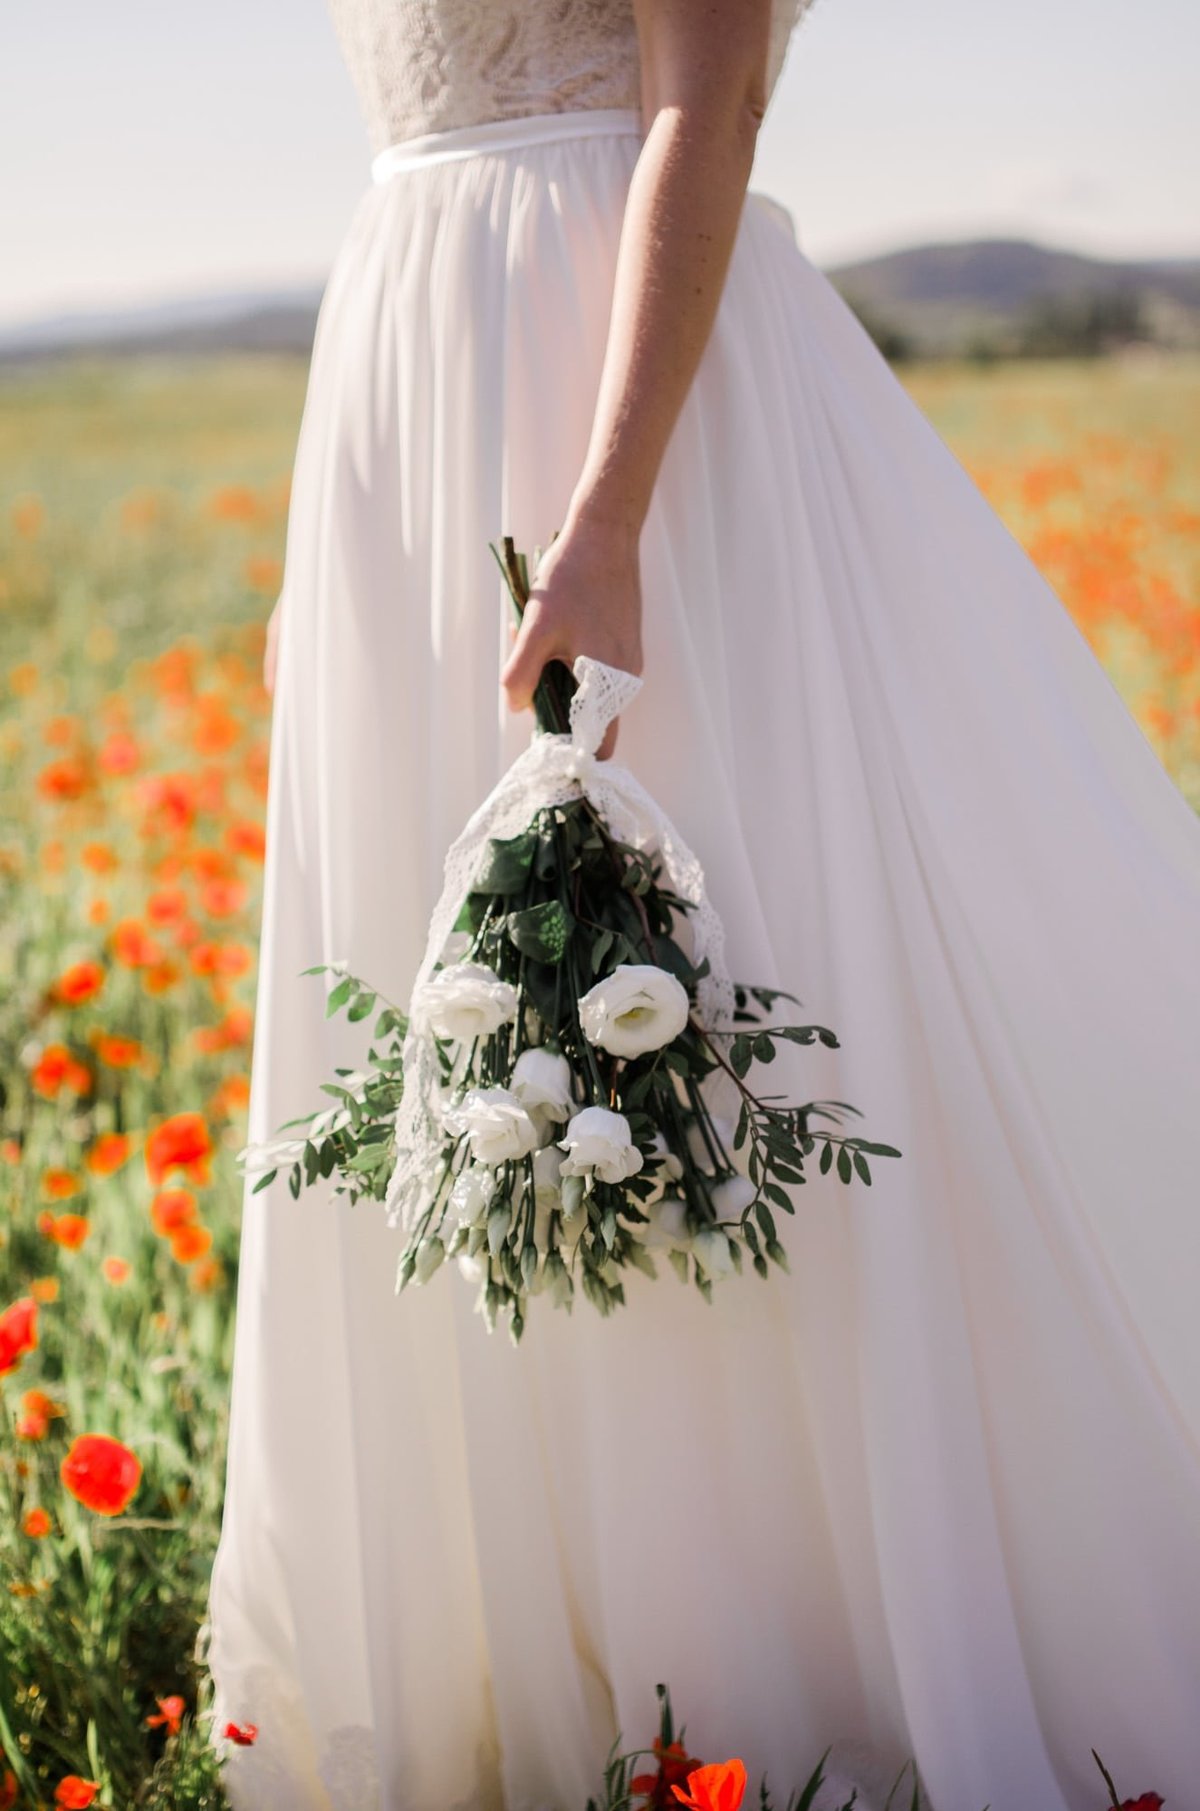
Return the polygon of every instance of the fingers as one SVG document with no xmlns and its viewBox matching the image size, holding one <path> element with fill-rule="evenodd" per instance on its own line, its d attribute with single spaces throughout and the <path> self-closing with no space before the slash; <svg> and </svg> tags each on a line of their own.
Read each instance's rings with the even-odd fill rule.
<svg viewBox="0 0 1200 1811">
<path fill-rule="evenodd" d="M 543 629 L 536 605 L 532 602 L 527 606 L 510 653 L 501 673 L 501 685 L 505 689 L 510 710 L 519 711 L 531 707 L 538 680 L 546 663 L 558 655 L 556 641 Z"/>
</svg>

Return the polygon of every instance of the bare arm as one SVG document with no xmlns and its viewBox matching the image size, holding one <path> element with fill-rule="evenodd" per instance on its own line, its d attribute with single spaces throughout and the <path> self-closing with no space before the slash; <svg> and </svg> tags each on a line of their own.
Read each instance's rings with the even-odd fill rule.
<svg viewBox="0 0 1200 1811">
<path fill-rule="evenodd" d="M 713 326 L 738 227 L 764 108 L 770 0 L 634 0 L 643 77 L 642 110 L 649 127 L 630 183 L 619 245 L 609 330 L 589 448 L 561 531 L 538 565 L 531 599 L 501 678 L 512 709 L 526 708 L 545 662 L 584 653 L 635 672 L 642 670 L 638 541 L 661 461 Z M 611 753 L 615 725 L 600 753 Z"/>
</svg>

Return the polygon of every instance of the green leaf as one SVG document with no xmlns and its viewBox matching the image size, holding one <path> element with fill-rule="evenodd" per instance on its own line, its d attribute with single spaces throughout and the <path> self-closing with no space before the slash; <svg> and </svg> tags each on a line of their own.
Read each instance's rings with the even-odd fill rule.
<svg viewBox="0 0 1200 1811">
<path fill-rule="evenodd" d="M 521 892 L 527 881 L 537 845 L 536 831 L 531 826 L 512 839 L 490 839 L 484 851 L 472 890 L 480 893 L 506 895 Z"/>
<path fill-rule="evenodd" d="M 733 1038 L 729 1053 L 729 1063 L 738 1079 L 744 1078 L 750 1066 L 753 1056 L 751 1040 L 745 1034 L 739 1034 Z"/>
<path fill-rule="evenodd" d="M 762 1063 L 769 1063 L 774 1060 L 775 1054 L 774 1046 L 771 1037 L 765 1032 L 760 1032 L 754 1039 L 752 1048 L 754 1057 Z"/>
<path fill-rule="evenodd" d="M 575 919 L 558 900 L 550 900 L 507 915 L 505 923 L 509 938 L 521 953 L 544 964 L 555 965 L 561 962 L 575 926 Z"/>
<path fill-rule="evenodd" d="M 777 1236 L 774 1219 L 765 1201 L 760 1199 L 755 1205 L 754 1211 L 760 1227 L 769 1245 Z"/>
<path fill-rule="evenodd" d="M 839 1048 L 839 1041 L 833 1032 L 825 1028 L 818 1028 L 818 1035 L 822 1044 L 830 1048 Z"/>
<path fill-rule="evenodd" d="M 864 1183 L 869 1186 L 871 1182 L 871 1176 L 867 1162 L 860 1151 L 855 1150 L 853 1154 L 853 1163 L 856 1171 Z"/>
<path fill-rule="evenodd" d="M 604 928 L 593 938 L 590 955 L 590 971 L 593 976 L 598 975 L 601 967 L 608 953 L 615 941 L 615 933 L 610 929 Z"/>
<path fill-rule="evenodd" d="M 348 1010 L 347 1016 L 350 1021 L 357 1022 L 367 1017 L 374 1008 L 377 996 L 373 993 L 360 992 Z"/>
<path fill-rule="evenodd" d="M 833 1161 L 833 1145 L 826 1142 L 823 1147 L 819 1163 L 820 1174 L 827 1174 Z"/>
<path fill-rule="evenodd" d="M 346 1003 L 355 987 L 355 983 L 350 976 L 345 976 L 331 991 L 326 1000 L 326 1017 L 330 1017 Z"/>
<path fill-rule="evenodd" d="M 251 1193 L 257 1193 L 266 1188 L 276 1177 L 278 1173 L 278 1169 L 271 1169 L 260 1177 L 252 1187 Z"/>
<path fill-rule="evenodd" d="M 850 1154 L 843 1145 L 838 1152 L 837 1163 L 838 1175 L 845 1184 L 850 1182 L 852 1174 L 852 1167 Z"/>
</svg>

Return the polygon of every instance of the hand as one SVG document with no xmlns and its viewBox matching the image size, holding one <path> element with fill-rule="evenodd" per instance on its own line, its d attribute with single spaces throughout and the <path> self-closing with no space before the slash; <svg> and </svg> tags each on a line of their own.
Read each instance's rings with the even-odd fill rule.
<svg viewBox="0 0 1200 1811">
<path fill-rule="evenodd" d="M 639 676 L 642 671 L 641 618 L 642 607 L 637 533 L 580 519 L 564 528 L 541 555 L 519 629 L 512 627 L 513 645 L 500 677 L 511 710 L 529 709 L 542 668 L 554 658 L 570 666 L 580 653 Z M 611 722 L 597 752 L 602 759 L 612 755 L 619 722 Z"/>
<path fill-rule="evenodd" d="M 282 599 L 277 599 L 267 623 L 263 665 L 263 684 L 268 693 L 272 694 L 274 690 L 280 613 Z"/>
</svg>

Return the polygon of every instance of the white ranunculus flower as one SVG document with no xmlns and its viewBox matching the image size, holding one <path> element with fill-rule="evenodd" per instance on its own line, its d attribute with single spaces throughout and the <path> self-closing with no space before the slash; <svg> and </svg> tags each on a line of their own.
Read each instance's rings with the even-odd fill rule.
<svg viewBox="0 0 1200 1811">
<path fill-rule="evenodd" d="M 467 1134 L 474 1163 L 493 1168 L 508 1160 L 520 1158 L 534 1149 L 537 1143 L 537 1128 L 522 1105 L 509 1090 L 502 1088 L 470 1090 L 460 1103 L 443 1114 L 443 1124 L 455 1135 Z"/>
<path fill-rule="evenodd" d="M 594 1106 L 581 1110 L 569 1122 L 565 1137 L 558 1143 L 568 1154 L 561 1167 L 561 1176 L 595 1177 L 607 1183 L 617 1183 L 636 1173 L 642 1166 L 642 1155 L 632 1140 L 628 1120 L 622 1115 L 602 1107 Z"/>
<path fill-rule="evenodd" d="M 518 1057 L 510 1079 L 511 1090 L 528 1110 L 537 1109 L 544 1120 L 558 1122 L 568 1120 L 573 1109 L 571 1065 L 565 1055 L 542 1048 L 525 1049 Z"/>
<path fill-rule="evenodd" d="M 729 1240 L 726 1234 L 717 1227 L 705 1227 L 693 1234 L 692 1247 L 693 1253 L 707 1276 L 714 1281 L 730 1275 L 734 1269 Z"/>
<path fill-rule="evenodd" d="M 698 1168 L 713 1172 L 713 1159 L 699 1123 L 694 1117 L 687 1127 L 686 1135 L 689 1152 Z M 734 1122 L 719 1114 L 709 1114 L 713 1132 L 716 1136 L 718 1149 L 730 1154 L 736 1129 Z"/>
<path fill-rule="evenodd" d="M 726 1178 L 709 1191 L 709 1196 L 718 1217 L 722 1219 L 731 1219 L 739 1216 L 756 1198 L 758 1191 L 748 1177 L 740 1174 L 734 1174 Z"/>
<path fill-rule="evenodd" d="M 652 1249 L 685 1249 L 690 1245 L 692 1235 L 687 1223 L 687 1206 L 683 1197 L 666 1195 L 644 1206 L 649 1218 L 648 1225 L 635 1229 L 643 1244 Z"/>
<path fill-rule="evenodd" d="M 516 990 L 485 965 L 461 962 L 440 970 L 416 991 L 412 1004 L 412 1015 L 427 1026 L 438 1036 L 465 1043 L 492 1033 L 515 1018 L 519 1001 Z"/>
<path fill-rule="evenodd" d="M 623 964 L 591 988 L 578 1002 L 582 1029 L 590 1042 L 619 1057 L 635 1057 L 665 1046 L 682 1032 L 688 1020 L 689 1004 L 686 990 L 676 976 L 655 965 Z"/>
<path fill-rule="evenodd" d="M 495 1186 L 494 1172 L 473 1163 L 463 1168 L 457 1176 L 450 1192 L 449 1205 L 461 1225 L 472 1225 L 484 1221 Z"/>
</svg>

